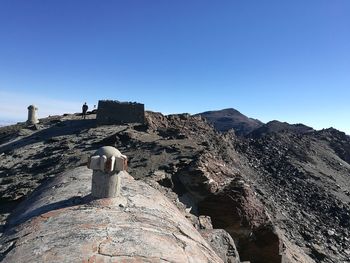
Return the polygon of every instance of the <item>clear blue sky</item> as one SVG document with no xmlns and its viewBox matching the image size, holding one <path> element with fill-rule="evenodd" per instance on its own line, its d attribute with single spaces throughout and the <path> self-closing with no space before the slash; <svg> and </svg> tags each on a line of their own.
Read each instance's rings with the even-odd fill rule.
<svg viewBox="0 0 350 263">
<path fill-rule="evenodd" d="M 69 111 L 80 111 L 81 105 L 85 100 L 92 106 L 100 99 L 113 99 L 144 102 L 147 109 L 166 113 L 187 112 L 192 113 L 232 107 L 251 117 L 257 118 L 265 122 L 275 119 L 292 123 L 302 122 L 318 129 L 333 126 L 350 134 L 350 0 L 293 0 L 288 1 L 234 0 L 209 1 L 205 0 L 127 0 L 95 0 L 41 0 L 0 0 L 0 119 L 26 119 L 26 105 L 33 103 L 38 105 L 41 116 Z"/>
</svg>

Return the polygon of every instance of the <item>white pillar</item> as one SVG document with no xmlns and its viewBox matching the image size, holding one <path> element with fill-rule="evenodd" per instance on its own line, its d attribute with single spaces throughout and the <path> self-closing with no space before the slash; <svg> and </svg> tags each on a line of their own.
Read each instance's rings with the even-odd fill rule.
<svg viewBox="0 0 350 263">
<path fill-rule="evenodd" d="M 119 172 L 123 171 L 127 169 L 127 157 L 119 152 L 116 148 L 109 146 L 104 146 L 95 152 L 89 159 L 88 164 L 88 168 L 93 169 L 91 195 L 95 198 L 113 198 L 119 196 L 120 192 L 121 180 Z"/>
<path fill-rule="evenodd" d="M 39 123 L 38 119 L 37 118 L 36 113 L 38 109 L 38 108 L 33 105 L 29 105 L 27 109 L 28 109 L 28 118 L 27 123 L 30 124 L 35 124 Z"/>
</svg>

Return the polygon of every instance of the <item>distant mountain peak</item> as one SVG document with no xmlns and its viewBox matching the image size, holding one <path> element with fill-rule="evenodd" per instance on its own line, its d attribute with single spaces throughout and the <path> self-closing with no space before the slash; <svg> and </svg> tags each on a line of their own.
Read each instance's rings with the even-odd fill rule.
<svg viewBox="0 0 350 263">
<path fill-rule="evenodd" d="M 201 113 L 197 114 L 199 115 L 216 114 L 224 115 L 229 116 L 241 115 L 245 116 L 242 113 L 237 110 L 233 108 L 224 108 L 226 109 L 218 110 L 208 111 Z"/>
<path fill-rule="evenodd" d="M 245 136 L 251 132 L 255 129 L 262 126 L 263 124 L 262 122 L 256 119 L 249 118 L 237 110 L 233 108 L 227 108 L 221 110 L 211 111 L 207 111 L 202 113 L 196 114 L 201 116 L 208 120 L 209 122 L 213 124 L 218 131 L 225 132 L 231 129 L 233 129 L 237 135 L 241 136 Z"/>
</svg>

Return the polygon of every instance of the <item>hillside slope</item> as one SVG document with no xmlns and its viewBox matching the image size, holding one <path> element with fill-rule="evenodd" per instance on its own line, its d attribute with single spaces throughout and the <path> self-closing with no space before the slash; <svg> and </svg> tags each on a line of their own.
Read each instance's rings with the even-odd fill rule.
<svg viewBox="0 0 350 263">
<path fill-rule="evenodd" d="M 253 132 L 258 136 L 236 142 L 235 148 L 248 159 L 251 166 L 257 171 L 250 177 L 264 202 L 280 227 L 286 231 L 288 237 L 295 243 L 305 248 L 317 262 L 349 262 L 350 258 L 350 180 L 350 166 L 349 162 L 350 138 L 342 132 L 332 129 L 313 131 L 300 126 L 296 127 L 292 125 L 288 129 L 284 123 L 284 128 L 271 131 L 266 130 L 262 133 L 256 133 L 259 129 Z"/>
</svg>

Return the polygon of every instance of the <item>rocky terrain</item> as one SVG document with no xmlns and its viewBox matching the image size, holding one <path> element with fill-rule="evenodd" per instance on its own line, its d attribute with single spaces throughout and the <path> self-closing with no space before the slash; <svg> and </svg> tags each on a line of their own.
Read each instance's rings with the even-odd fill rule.
<svg viewBox="0 0 350 263">
<path fill-rule="evenodd" d="M 349 159 L 350 137 L 334 129 L 329 129 L 318 131 L 312 131 L 302 128 L 302 132 L 291 127 L 282 131 L 267 133 L 262 136 L 255 137 L 252 134 L 250 139 L 243 141 L 236 142 L 235 148 L 244 155 L 248 157 L 250 163 L 256 170 L 253 176 L 254 184 L 262 200 L 268 208 L 278 224 L 282 228 L 293 243 L 308 249 L 310 255 L 318 262 L 350 262 L 350 247 L 349 233 L 350 221 L 350 186 L 349 182 L 350 170 Z"/>
<path fill-rule="evenodd" d="M 7 126 L 13 124 L 13 122 L 0 120 L 0 127 Z"/>
<path fill-rule="evenodd" d="M 7 230 L 6 221 L 8 216 L 38 185 L 63 172 L 86 164 L 87 159 L 99 146 L 110 145 L 116 147 L 129 158 L 129 172 L 135 179 L 143 181 L 161 192 L 176 205 L 217 251 L 226 262 L 234 262 L 234 253 L 227 240 L 231 237 L 237 246 L 240 260 L 254 263 L 273 262 L 350 262 L 350 182 L 350 137 L 334 129 L 316 131 L 306 126 L 275 122 L 264 124 L 253 120 L 249 128 L 230 130 L 232 128 L 216 130 L 209 120 L 203 119 L 205 115 L 191 116 L 187 114 L 165 116 L 159 113 L 146 112 L 146 125 L 133 124 L 96 126 L 94 113 L 84 120 L 76 114 L 41 119 L 39 124 L 29 127 L 24 123 L 0 128 L 0 196 L 3 231 Z M 226 239 L 216 240 L 211 228 L 229 233 Z"/>
</svg>

